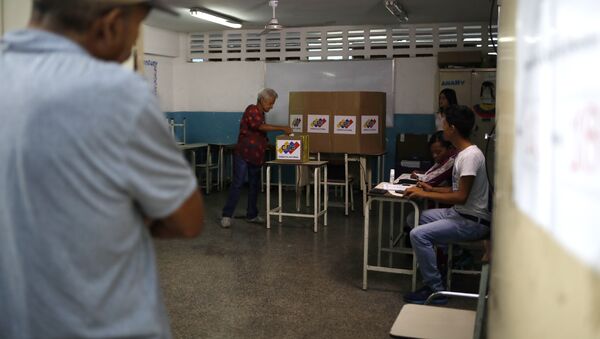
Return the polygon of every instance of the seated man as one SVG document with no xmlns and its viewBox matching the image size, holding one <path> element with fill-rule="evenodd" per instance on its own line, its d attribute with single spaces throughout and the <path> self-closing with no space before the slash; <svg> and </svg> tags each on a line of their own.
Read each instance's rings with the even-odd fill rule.
<svg viewBox="0 0 600 339">
<path fill-rule="evenodd" d="M 424 285 L 421 289 L 404 295 L 404 301 L 411 303 L 424 303 L 431 294 L 444 289 L 440 273 L 436 264 L 436 254 L 434 246 L 450 242 L 476 240 L 486 237 L 490 231 L 490 213 L 488 209 L 488 184 L 485 165 L 485 158 L 482 152 L 470 142 L 469 136 L 474 125 L 474 114 L 467 106 L 452 106 L 446 110 L 446 116 L 443 125 L 445 138 L 455 146 L 458 152 L 454 164 L 451 187 L 433 187 L 424 183 L 419 183 L 418 187 L 409 188 L 405 194 L 411 198 L 424 198 L 455 206 L 448 208 L 425 210 L 420 218 L 420 226 L 413 229 L 410 233 L 411 242 L 418 262 Z M 439 304 L 447 302 L 444 298 L 439 298 L 433 301 Z"/>
</svg>

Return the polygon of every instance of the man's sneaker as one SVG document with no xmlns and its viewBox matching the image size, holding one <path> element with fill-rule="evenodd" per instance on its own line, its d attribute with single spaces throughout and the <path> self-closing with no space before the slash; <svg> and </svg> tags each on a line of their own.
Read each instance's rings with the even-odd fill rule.
<svg viewBox="0 0 600 339">
<path fill-rule="evenodd" d="M 221 227 L 224 228 L 229 228 L 231 226 L 232 222 L 232 218 L 228 217 L 222 217 L 220 223 Z"/>
<path fill-rule="evenodd" d="M 408 303 L 419 304 L 424 304 L 425 302 L 434 291 L 427 286 L 425 286 L 413 292 L 406 293 L 403 297 L 404 301 Z M 447 304 L 448 300 L 446 296 L 439 296 L 432 300 L 429 304 L 442 305 Z"/>
<path fill-rule="evenodd" d="M 255 217 L 250 219 L 245 219 L 250 223 L 263 224 L 265 221 L 262 217 L 258 216 Z"/>
</svg>

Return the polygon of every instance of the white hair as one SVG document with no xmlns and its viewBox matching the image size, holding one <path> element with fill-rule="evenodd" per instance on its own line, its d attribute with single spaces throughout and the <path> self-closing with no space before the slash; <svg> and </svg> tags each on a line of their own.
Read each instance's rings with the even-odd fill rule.
<svg viewBox="0 0 600 339">
<path fill-rule="evenodd" d="M 257 97 L 257 101 L 259 101 L 262 99 L 266 99 L 264 100 L 271 99 L 277 99 L 278 97 L 278 95 L 276 91 L 270 88 L 264 88 L 258 93 Z"/>
</svg>

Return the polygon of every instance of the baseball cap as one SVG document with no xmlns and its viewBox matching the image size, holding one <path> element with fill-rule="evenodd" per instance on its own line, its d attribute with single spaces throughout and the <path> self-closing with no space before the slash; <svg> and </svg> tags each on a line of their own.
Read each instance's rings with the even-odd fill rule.
<svg viewBox="0 0 600 339">
<path fill-rule="evenodd" d="M 171 14 L 175 16 L 180 16 L 172 7 L 168 5 L 162 0 L 95 0 L 98 1 L 113 4 L 118 4 L 129 5 L 145 3 L 151 7 L 165 12 Z"/>
</svg>

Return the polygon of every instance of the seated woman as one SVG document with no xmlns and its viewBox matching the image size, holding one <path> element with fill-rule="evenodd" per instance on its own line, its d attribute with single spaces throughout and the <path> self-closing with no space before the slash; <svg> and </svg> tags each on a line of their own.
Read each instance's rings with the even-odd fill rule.
<svg viewBox="0 0 600 339">
<path fill-rule="evenodd" d="M 417 179 L 421 182 L 434 187 L 443 186 L 449 186 L 451 179 L 454 162 L 454 160 L 457 154 L 456 150 L 450 142 L 444 139 L 442 131 L 439 131 L 432 135 L 429 141 L 430 150 L 435 163 L 428 171 L 423 174 L 413 172 L 411 176 L 412 178 Z"/>
</svg>

